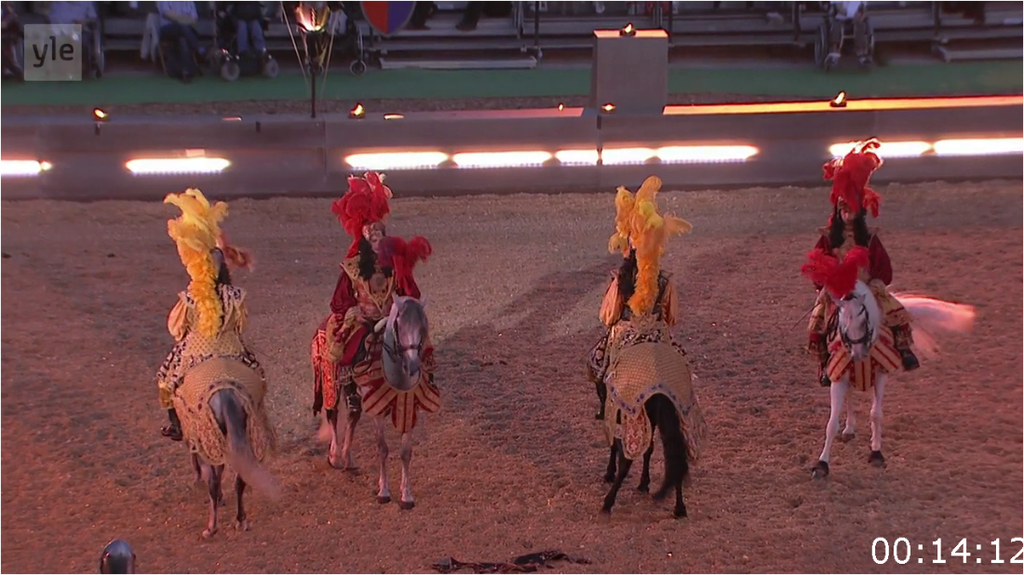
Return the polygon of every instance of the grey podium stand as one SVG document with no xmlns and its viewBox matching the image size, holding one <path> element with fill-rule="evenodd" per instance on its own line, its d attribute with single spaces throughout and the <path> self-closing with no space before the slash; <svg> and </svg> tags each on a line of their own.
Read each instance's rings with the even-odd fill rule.
<svg viewBox="0 0 1024 575">
<path fill-rule="evenodd" d="M 662 29 L 634 30 L 632 35 L 624 35 L 622 30 L 595 30 L 592 63 L 592 74 L 590 100 L 584 111 L 584 116 L 611 114 L 620 115 L 655 114 L 660 115 L 667 104 L 668 86 L 668 33 Z M 601 109 L 609 104 L 615 107 L 610 110 Z"/>
</svg>

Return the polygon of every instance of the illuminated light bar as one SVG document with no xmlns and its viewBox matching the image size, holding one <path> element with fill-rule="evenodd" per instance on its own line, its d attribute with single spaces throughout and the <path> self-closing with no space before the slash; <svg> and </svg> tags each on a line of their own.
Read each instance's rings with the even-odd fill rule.
<svg viewBox="0 0 1024 575">
<path fill-rule="evenodd" d="M 494 168 L 539 166 L 552 159 L 553 154 L 543 151 L 510 151 L 504 152 L 457 153 L 453 155 L 452 159 L 459 168 Z"/>
<path fill-rule="evenodd" d="M 574 150 L 562 150 L 555 153 L 555 157 L 562 165 L 597 165 L 599 158 L 599 152 L 595 149 L 576 149 Z"/>
<path fill-rule="evenodd" d="M 432 169 L 449 159 L 447 154 L 437 151 L 419 152 L 369 153 L 348 155 L 344 161 L 356 170 L 370 170 Z"/>
<path fill-rule="evenodd" d="M 1024 154 L 1024 138 L 985 138 L 983 139 L 955 139 L 941 140 L 934 143 L 933 148 L 936 154 L 940 156 L 977 156 L 1011 154 Z"/>
<path fill-rule="evenodd" d="M 759 153 L 758 147 L 744 145 L 715 145 L 711 146 L 671 146 L 659 148 L 655 154 L 663 163 L 709 163 L 742 162 Z"/>
<path fill-rule="evenodd" d="M 52 164 L 48 162 L 42 162 L 31 160 L 0 160 L 0 176 L 7 177 L 33 177 L 38 176 L 41 172 L 46 171 L 52 168 Z"/>
<path fill-rule="evenodd" d="M 189 157 L 187 158 L 158 158 L 134 159 L 126 162 L 125 167 L 135 175 L 165 175 L 188 174 L 216 174 L 221 172 L 230 165 L 229 161 L 223 158 Z"/>
<path fill-rule="evenodd" d="M 642 164 L 655 157 L 657 153 L 656 150 L 648 148 L 612 148 L 610 149 L 604 149 L 601 153 L 601 158 L 604 165 L 617 165 Z"/>
<path fill-rule="evenodd" d="M 932 150 L 932 146 L 930 143 L 922 141 L 897 141 L 895 142 L 881 142 L 879 147 L 873 151 L 881 158 L 897 158 L 918 157 Z M 847 142 L 833 145 L 829 147 L 829 153 L 836 158 L 841 158 L 853 150 L 857 142 Z"/>
</svg>

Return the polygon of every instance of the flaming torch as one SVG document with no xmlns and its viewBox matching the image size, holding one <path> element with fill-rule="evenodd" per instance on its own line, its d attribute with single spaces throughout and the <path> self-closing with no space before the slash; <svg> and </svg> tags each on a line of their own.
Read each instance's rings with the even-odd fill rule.
<svg viewBox="0 0 1024 575">
<path fill-rule="evenodd" d="M 327 2 L 300 2 L 296 10 L 296 16 L 299 32 L 304 41 L 305 55 L 305 65 L 311 76 L 311 117 L 316 119 L 317 93 L 316 95 L 317 77 L 324 72 L 330 55 L 329 36 L 326 32 L 331 10 L 326 6 Z"/>
</svg>

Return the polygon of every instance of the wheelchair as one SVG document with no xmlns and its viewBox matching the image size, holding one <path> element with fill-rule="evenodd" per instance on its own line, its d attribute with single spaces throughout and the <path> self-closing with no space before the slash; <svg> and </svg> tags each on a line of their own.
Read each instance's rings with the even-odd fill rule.
<svg viewBox="0 0 1024 575">
<path fill-rule="evenodd" d="M 221 76 L 225 81 L 232 82 L 244 75 L 249 76 L 261 75 L 267 78 L 272 79 L 276 77 L 280 70 L 278 62 L 265 50 L 261 55 L 252 51 L 246 54 L 239 54 L 237 43 L 237 31 L 234 18 L 218 16 L 215 26 L 215 39 L 213 48 L 207 52 L 207 65 Z"/>
<path fill-rule="evenodd" d="M 826 9 L 826 14 L 818 29 L 814 42 L 814 58 L 816 66 L 828 71 L 836 67 L 839 63 L 846 40 L 855 40 L 853 20 L 838 20 L 835 6 L 830 1 Z M 873 61 L 875 50 L 875 41 L 872 24 L 869 16 L 865 15 L 864 19 L 867 53 L 860 61 L 862 66 L 870 66 Z M 843 27 L 838 50 L 832 54 L 831 46 L 832 30 L 837 26 Z"/>
</svg>

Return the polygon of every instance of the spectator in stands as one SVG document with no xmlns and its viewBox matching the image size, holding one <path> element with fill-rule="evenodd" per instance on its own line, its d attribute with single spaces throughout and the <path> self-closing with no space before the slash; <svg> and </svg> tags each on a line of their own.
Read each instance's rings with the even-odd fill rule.
<svg viewBox="0 0 1024 575">
<path fill-rule="evenodd" d="M 48 15 L 49 23 L 67 25 L 77 24 L 82 26 L 82 51 L 89 58 L 93 58 L 95 48 L 94 43 L 95 28 L 98 22 L 98 18 L 94 2 L 88 1 L 55 1 L 50 3 L 50 10 Z"/>
<path fill-rule="evenodd" d="M 19 56 L 19 48 L 22 43 L 22 31 L 20 22 L 11 2 L 0 2 L 0 12 L 2 12 L 2 70 L 5 75 L 9 73 L 17 79 L 24 80 L 21 56 Z"/>
<path fill-rule="evenodd" d="M 198 12 L 194 1 L 160 1 L 156 3 L 160 19 L 159 37 L 162 44 L 166 42 L 173 45 L 177 48 L 172 55 L 164 54 L 165 61 L 170 75 L 180 77 L 184 83 L 189 83 L 192 77 L 198 73 L 198 68 L 195 56 L 204 57 L 195 26 L 198 21 Z M 176 59 L 176 62 L 168 62 L 168 56 L 172 56 L 172 60 Z"/>
<path fill-rule="evenodd" d="M 412 14 L 406 28 L 410 30 L 426 30 L 429 29 L 425 22 L 436 13 L 437 9 L 436 4 L 431 1 L 416 1 Z"/>
<path fill-rule="evenodd" d="M 867 38 L 866 13 L 866 2 L 859 0 L 851 1 L 832 1 L 831 4 L 834 10 L 835 21 L 830 31 L 830 52 L 828 57 L 837 62 L 841 56 L 840 51 L 845 27 L 848 22 L 852 21 L 856 54 L 860 63 L 865 66 L 871 63 L 871 57 L 869 50 Z"/>
<path fill-rule="evenodd" d="M 266 51 L 266 45 L 264 31 L 266 20 L 263 14 L 261 3 L 254 1 L 244 1 L 240 2 L 223 2 L 224 10 L 229 18 L 235 22 L 236 40 L 239 55 L 249 53 L 250 47 L 254 49 L 256 54 L 262 56 Z"/>
<path fill-rule="evenodd" d="M 512 2 L 494 2 L 472 1 L 467 3 L 463 13 L 463 18 L 455 27 L 461 31 L 470 31 L 475 30 L 480 18 L 485 15 L 498 18 L 510 16 L 512 8 Z"/>
</svg>

